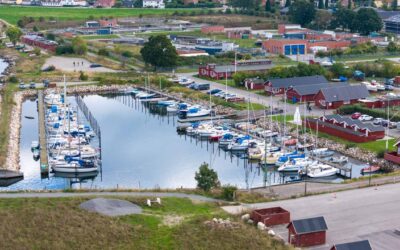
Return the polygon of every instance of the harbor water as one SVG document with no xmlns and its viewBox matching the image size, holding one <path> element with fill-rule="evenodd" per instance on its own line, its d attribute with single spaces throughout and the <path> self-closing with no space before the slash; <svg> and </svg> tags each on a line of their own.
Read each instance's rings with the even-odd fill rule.
<svg viewBox="0 0 400 250">
<path fill-rule="evenodd" d="M 4 59 L 0 58 L 0 77 L 3 76 L 4 71 L 8 66 L 8 64 Z"/>
<path fill-rule="evenodd" d="M 218 144 L 200 140 L 186 135 L 179 135 L 176 130 L 177 122 L 177 116 L 168 115 L 160 109 L 138 101 L 129 95 L 90 95 L 83 98 L 87 106 L 98 122 L 101 129 L 101 138 L 102 166 L 100 172 L 95 175 L 79 176 L 67 176 L 59 177 L 52 174 L 45 178 L 41 178 L 39 162 L 34 160 L 31 151 L 31 142 L 38 139 L 37 105 L 35 100 L 28 100 L 23 103 L 20 152 L 21 170 L 24 174 L 24 179 L 10 186 L 0 188 L 0 190 L 37 190 L 79 188 L 130 188 L 134 189 L 155 188 L 196 188 L 195 173 L 203 162 L 208 163 L 218 174 L 219 179 L 222 185 L 227 184 L 235 185 L 241 188 L 261 187 L 266 184 L 280 184 L 295 178 L 290 176 L 282 177 L 274 168 L 266 172 L 255 163 L 251 163 L 242 156 L 233 155 L 218 148 Z M 353 177 L 359 176 L 360 169 L 365 166 L 352 160 L 348 163 L 353 165 Z M 341 182 L 342 178 L 336 177 L 328 181 Z M 28 119 L 24 116 L 30 116 L 35 119 Z"/>
</svg>

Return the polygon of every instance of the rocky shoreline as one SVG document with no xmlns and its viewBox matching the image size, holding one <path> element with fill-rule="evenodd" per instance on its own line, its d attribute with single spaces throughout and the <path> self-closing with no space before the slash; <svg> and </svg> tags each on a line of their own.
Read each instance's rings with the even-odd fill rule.
<svg viewBox="0 0 400 250">
<path fill-rule="evenodd" d="M 0 81 L 5 81 L 5 78 L 11 74 L 12 68 L 13 67 L 15 66 L 15 60 L 17 59 L 11 56 L 2 56 L 1 58 L 0 56 L 0 60 L 3 60 L 6 64 L 7 62 L 7 66 L 2 73 L 1 71 L 0 74 Z"/>
</svg>

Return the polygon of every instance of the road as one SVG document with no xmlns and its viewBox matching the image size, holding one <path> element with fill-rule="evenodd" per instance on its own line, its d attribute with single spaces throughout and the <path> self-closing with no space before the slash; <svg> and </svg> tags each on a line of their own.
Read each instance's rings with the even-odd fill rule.
<svg viewBox="0 0 400 250">
<path fill-rule="evenodd" d="M 179 77 L 186 77 L 194 79 L 198 83 L 205 83 L 210 84 L 210 89 L 215 88 L 222 89 L 224 92 L 227 88 L 228 93 L 232 93 L 242 97 L 250 98 L 250 102 L 261 104 L 267 106 L 272 106 L 273 108 L 278 107 L 284 110 L 284 103 L 281 96 L 265 96 L 252 92 L 241 89 L 235 88 L 216 82 L 199 78 L 193 77 L 194 73 L 182 73 L 178 74 L 175 74 Z M 332 110 L 323 110 L 317 107 L 312 106 L 312 111 L 307 113 L 307 115 L 314 116 L 320 116 L 324 114 L 329 114 L 333 112 Z M 287 114 L 289 115 L 293 115 L 296 109 L 299 105 L 292 104 L 288 103 L 286 106 Z M 301 106 L 300 111 L 304 110 L 303 104 Z"/>
<path fill-rule="evenodd" d="M 313 249 L 328 249 L 335 243 L 342 243 L 366 239 L 370 240 L 373 249 L 380 250 L 388 250 L 399 249 L 400 243 L 400 234 L 393 233 L 396 229 L 400 229 L 400 184 L 392 184 L 383 186 L 351 190 L 338 193 L 312 196 L 301 198 L 274 202 L 235 206 L 231 206 L 223 207 L 224 210 L 230 213 L 237 213 L 246 209 L 264 208 L 271 207 L 280 206 L 291 212 L 291 219 L 297 219 L 324 216 L 328 226 L 327 239 L 327 245 L 315 248 Z M 286 240 L 287 238 L 287 229 L 283 226 L 278 226 L 273 229 Z"/>
</svg>

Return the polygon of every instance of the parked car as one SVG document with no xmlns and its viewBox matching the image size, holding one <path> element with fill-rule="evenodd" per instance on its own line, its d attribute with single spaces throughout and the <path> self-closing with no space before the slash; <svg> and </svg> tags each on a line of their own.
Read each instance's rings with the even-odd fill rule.
<svg viewBox="0 0 400 250">
<path fill-rule="evenodd" d="M 20 83 L 19 86 L 20 89 L 25 89 L 26 87 L 24 83 Z"/>
<path fill-rule="evenodd" d="M 373 117 L 368 115 L 362 114 L 364 115 L 361 115 L 358 119 L 358 120 L 363 121 L 372 121 L 373 119 Z"/>
<path fill-rule="evenodd" d="M 391 85 L 385 85 L 385 90 L 390 91 L 394 90 L 394 87 Z"/>
<path fill-rule="evenodd" d="M 359 119 L 360 118 L 362 114 L 358 112 L 354 113 L 351 115 L 352 120 L 353 119 Z"/>
<path fill-rule="evenodd" d="M 213 95 L 216 97 L 221 97 L 225 95 L 226 93 L 223 91 L 221 91 L 216 94 Z"/>
<path fill-rule="evenodd" d="M 223 90 L 217 89 L 212 89 L 208 91 L 207 90 L 207 94 L 215 95 L 216 94 L 222 91 Z"/>
<path fill-rule="evenodd" d="M 376 118 L 373 120 L 373 124 L 376 125 L 381 125 L 383 120 L 382 118 Z"/>
<path fill-rule="evenodd" d="M 388 129 L 393 129 L 397 127 L 397 123 L 395 122 L 389 122 L 388 127 L 390 128 Z"/>
<path fill-rule="evenodd" d="M 33 82 L 31 82 L 29 86 L 30 89 L 35 89 L 36 88 L 36 84 Z"/>
<path fill-rule="evenodd" d="M 190 83 L 190 84 L 186 86 L 191 89 L 195 89 L 196 83 Z"/>
<path fill-rule="evenodd" d="M 90 68 L 95 68 L 102 67 L 102 65 L 100 64 L 94 63 L 90 65 Z"/>
<path fill-rule="evenodd" d="M 196 84 L 194 88 L 196 90 L 209 90 L 210 88 L 210 84 L 206 83 L 204 85 L 204 83 L 202 84 Z"/>
</svg>

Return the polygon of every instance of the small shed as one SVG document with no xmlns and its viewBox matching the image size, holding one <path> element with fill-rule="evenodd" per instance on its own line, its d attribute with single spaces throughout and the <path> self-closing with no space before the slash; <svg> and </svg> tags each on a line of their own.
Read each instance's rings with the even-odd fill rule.
<svg viewBox="0 0 400 250">
<path fill-rule="evenodd" d="M 330 249 L 333 250 L 372 250 L 372 248 L 368 240 L 364 240 L 360 241 L 352 242 L 340 244 L 336 244 Z"/>
<path fill-rule="evenodd" d="M 256 90 L 261 90 L 265 88 L 265 85 L 266 81 L 262 79 L 257 77 L 258 78 L 248 78 L 244 80 L 244 84 L 247 89 Z"/>
<path fill-rule="evenodd" d="M 267 226 L 271 226 L 290 223 L 290 212 L 280 207 L 272 207 L 270 208 L 269 208 L 253 210 L 250 216 L 251 219 L 257 223 L 260 222 L 264 223 Z"/>
<path fill-rule="evenodd" d="M 318 217 L 296 220 L 294 220 L 287 226 L 288 230 L 288 242 L 296 247 L 307 247 L 325 244 L 326 240 L 326 232 L 328 228 L 326 223 L 324 217 L 320 216 L 322 217 Z"/>
</svg>

